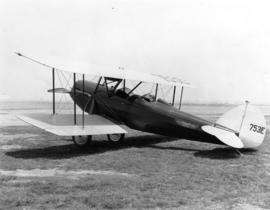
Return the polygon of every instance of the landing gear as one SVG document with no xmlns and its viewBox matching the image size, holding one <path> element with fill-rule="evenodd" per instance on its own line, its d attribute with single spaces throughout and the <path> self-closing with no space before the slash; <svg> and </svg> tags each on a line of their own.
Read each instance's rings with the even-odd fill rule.
<svg viewBox="0 0 270 210">
<path fill-rule="evenodd" d="M 108 134 L 107 137 L 110 142 L 115 143 L 121 142 L 124 138 L 125 134 Z"/>
<path fill-rule="evenodd" d="M 84 147 L 89 146 L 89 145 L 92 140 L 92 136 L 72 136 L 72 139 L 75 145 L 79 147 Z"/>
</svg>

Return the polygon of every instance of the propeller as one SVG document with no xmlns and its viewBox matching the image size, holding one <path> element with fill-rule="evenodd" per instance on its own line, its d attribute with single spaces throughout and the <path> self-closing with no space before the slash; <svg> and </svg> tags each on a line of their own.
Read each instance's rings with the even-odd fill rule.
<svg viewBox="0 0 270 210">
<path fill-rule="evenodd" d="M 53 92 L 57 93 L 61 93 L 64 94 L 69 93 L 67 94 L 71 93 L 71 91 L 67 89 L 63 88 L 57 88 L 53 89 L 49 89 L 48 92 L 53 93 Z"/>
</svg>

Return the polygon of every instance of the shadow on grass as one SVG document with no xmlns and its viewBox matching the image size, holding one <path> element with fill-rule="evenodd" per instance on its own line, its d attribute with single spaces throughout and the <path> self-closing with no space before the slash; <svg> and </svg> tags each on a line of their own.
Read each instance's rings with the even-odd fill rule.
<svg viewBox="0 0 270 210">
<path fill-rule="evenodd" d="M 252 155 L 257 152 L 255 151 L 257 150 L 249 149 L 243 149 L 237 150 L 240 152 L 238 152 L 234 149 L 229 147 L 217 148 L 209 150 L 197 149 L 187 148 L 167 146 L 153 145 L 149 145 L 148 147 L 165 150 L 172 150 L 177 151 L 175 150 L 183 151 L 194 152 L 194 155 L 195 157 L 212 159 L 221 159 L 219 160 L 234 159 L 239 158 L 243 155 Z"/>
<path fill-rule="evenodd" d="M 14 151 L 6 152 L 6 155 L 11 156 L 15 158 L 32 159 L 37 158 L 58 159 L 62 159 L 81 156 L 100 154 L 109 151 L 115 151 L 127 148 L 135 147 L 138 148 L 144 148 L 146 147 L 163 150 L 185 151 L 194 152 L 194 156 L 196 157 L 214 159 L 227 159 L 238 158 L 241 156 L 232 148 L 216 148 L 212 150 L 202 150 L 198 149 L 169 146 L 157 145 L 156 144 L 164 142 L 168 142 L 178 140 L 178 138 L 171 138 L 162 136 L 154 135 L 146 135 L 142 136 L 127 137 L 122 143 L 113 144 L 108 141 L 93 141 L 89 147 L 83 148 L 79 148 L 73 144 L 63 145 L 57 145 L 40 148 L 33 148 Z M 255 150 L 239 150 L 243 153 L 253 153 Z"/>
<path fill-rule="evenodd" d="M 216 148 L 212 150 L 203 150 L 195 152 L 194 155 L 196 157 L 214 159 L 232 159 L 239 158 L 243 155 L 251 155 L 256 152 L 256 150 L 250 149 L 243 149 L 237 150 L 240 152 L 236 152 L 238 151 L 234 149 L 229 147 L 225 147 L 227 148 Z"/>
<path fill-rule="evenodd" d="M 181 151 L 195 152 L 202 151 L 198 149 L 186 148 L 182 147 L 168 146 L 153 145 L 149 145 L 146 147 L 150 147 L 155 149 L 166 150 Z"/>
<path fill-rule="evenodd" d="M 127 148 L 135 147 L 139 148 L 142 147 L 146 147 L 153 144 L 164 142 L 174 141 L 178 139 L 174 138 L 170 138 L 162 136 L 152 135 L 147 135 L 143 136 L 128 137 L 122 142 L 115 144 L 108 141 L 94 141 L 87 147 L 83 148 L 79 148 L 73 144 L 63 145 L 57 145 L 41 148 L 33 148 L 21 150 L 6 152 L 6 155 L 16 158 L 30 159 L 37 158 L 59 159 L 63 159 L 67 158 L 87 155 L 91 155 L 103 153 L 109 151 L 115 151 Z"/>
</svg>

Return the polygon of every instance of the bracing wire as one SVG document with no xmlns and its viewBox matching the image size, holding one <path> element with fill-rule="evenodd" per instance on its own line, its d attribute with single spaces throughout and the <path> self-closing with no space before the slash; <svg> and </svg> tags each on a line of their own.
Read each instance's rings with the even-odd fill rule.
<svg viewBox="0 0 270 210">
<path fill-rule="evenodd" d="M 66 77 L 64 77 L 62 72 L 61 70 L 56 70 L 58 78 L 59 81 L 61 86 L 65 88 L 67 88 L 67 86 L 71 87 L 70 82 L 70 81 L 72 74 L 69 74 L 69 78 L 67 81 Z M 66 99 L 65 101 L 69 101 L 68 100 L 66 94 L 62 94 L 58 102 L 57 101 L 57 105 L 58 109 L 62 111 L 62 110 L 67 108 L 68 106 L 69 105 L 65 102 L 64 103 L 64 98 Z M 64 79 L 63 78 L 65 78 L 66 82 L 64 82 L 63 81 Z M 65 85 L 63 84 L 65 83 Z M 60 74 L 59 72 L 60 71 Z"/>
<path fill-rule="evenodd" d="M 61 95 L 59 100 L 56 104 L 57 107 L 60 111 L 62 108 L 61 104 L 63 97 L 63 95 Z M 59 73 L 59 70 L 56 70 L 57 77 L 61 87 L 63 87 L 63 85 L 61 77 Z"/>
<path fill-rule="evenodd" d="M 151 89 L 149 93 L 152 94 L 153 91 L 155 87 L 155 84 L 152 84 Z"/>
<path fill-rule="evenodd" d="M 65 88 L 67 88 L 68 85 L 71 90 L 71 85 L 69 83 L 70 79 L 72 75 L 73 74 L 69 73 L 69 78 L 67 79 L 65 75 L 65 72 L 61 71 L 60 71 L 62 75 L 66 82 L 66 84 Z"/>
<path fill-rule="evenodd" d="M 72 73 L 69 73 L 69 78 L 68 79 L 64 79 L 66 80 L 66 84 L 64 88 L 66 89 L 68 86 L 70 90 L 72 86 L 70 85 L 70 81 L 72 77 Z M 62 109 L 67 109 L 68 105 L 67 101 L 69 101 L 69 99 L 65 93 L 64 95 L 65 101 L 62 105 Z M 63 74 L 65 73 L 63 72 L 62 72 Z"/>
</svg>

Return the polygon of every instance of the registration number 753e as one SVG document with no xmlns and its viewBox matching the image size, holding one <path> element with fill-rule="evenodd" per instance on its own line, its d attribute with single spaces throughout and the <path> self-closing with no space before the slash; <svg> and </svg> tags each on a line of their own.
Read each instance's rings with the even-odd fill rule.
<svg viewBox="0 0 270 210">
<path fill-rule="evenodd" d="M 264 127 L 250 123 L 250 131 L 256 132 L 257 133 L 264 134 L 265 128 L 266 127 Z"/>
</svg>

